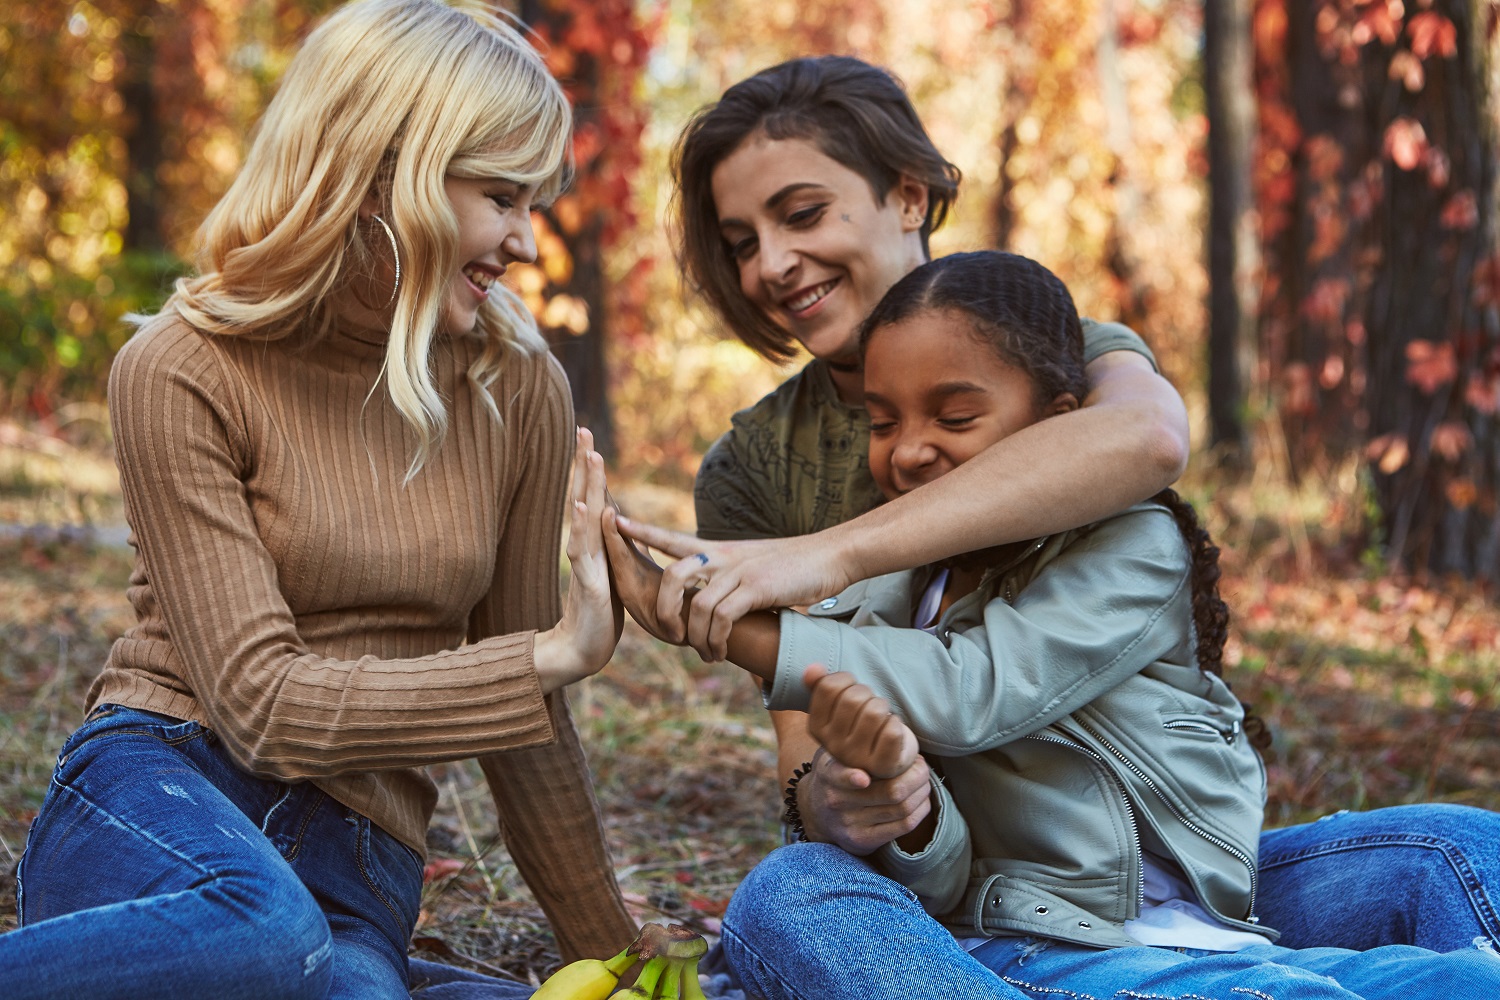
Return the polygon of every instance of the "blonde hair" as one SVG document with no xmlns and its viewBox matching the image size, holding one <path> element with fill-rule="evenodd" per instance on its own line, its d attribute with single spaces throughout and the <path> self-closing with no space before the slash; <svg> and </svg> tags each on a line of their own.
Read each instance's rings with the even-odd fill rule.
<svg viewBox="0 0 1500 1000">
<path fill-rule="evenodd" d="M 444 189 L 444 177 L 503 178 L 535 188 L 537 203 L 547 204 L 567 181 L 571 168 L 571 111 L 565 96 L 537 53 L 511 25 L 484 8 L 460 9 L 438 0 L 357 0 L 339 9 L 310 34 L 293 60 L 260 123 L 244 166 L 199 231 L 198 276 L 180 279 L 162 312 L 174 311 L 191 324 L 211 333 L 279 339 L 300 331 L 321 338 L 332 320 L 328 297 L 355 277 L 368 277 L 391 252 L 385 230 L 358 225 L 358 209 L 374 189 L 400 246 L 401 277 L 382 374 L 391 400 L 419 439 L 407 479 L 415 474 L 446 433 L 447 413 L 428 368 L 430 346 L 457 266 L 457 223 Z M 538 352 L 547 348 L 528 310 L 514 293 L 497 283 L 480 311 L 476 331 L 487 344 L 467 375 L 499 418 L 488 390 L 509 351 Z"/>
</svg>

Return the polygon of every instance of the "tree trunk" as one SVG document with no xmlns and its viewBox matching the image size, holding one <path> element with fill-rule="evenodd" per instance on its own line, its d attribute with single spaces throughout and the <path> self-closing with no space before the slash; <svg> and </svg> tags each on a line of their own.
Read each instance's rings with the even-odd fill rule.
<svg viewBox="0 0 1500 1000">
<path fill-rule="evenodd" d="M 1002 101 L 1001 118 L 1002 126 L 997 141 L 999 149 L 999 186 L 992 208 L 992 245 L 1001 249 L 1009 248 L 1018 217 L 1013 194 L 1015 183 L 1010 173 L 1009 161 L 1019 144 L 1017 127 L 1032 102 L 1036 90 L 1035 59 L 1027 39 L 1029 20 L 1029 0 L 1011 0 L 1006 21 L 1011 38 L 1016 42 L 1013 54 L 1007 65 L 1006 90 Z"/>
<path fill-rule="evenodd" d="M 1257 190 L 1266 237 L 1267 279 L 1261 314 L 1262 347 L 1278 391 L 1276 399 L 1294 470 L 1360 448 L 1368 456 L 1387 558 L 1416 572 L 1494 578 L 1500 575 L 1500 289 L 1495 227 L 1497 150 L 1490 79 L 1488 4 L 1475 0 L 1434 0 L 1430 5 L 1336 5 L 1258 0 L 1256 39 L 1262 163 L 1280 155 L 1292 177 L 1259 176 Z M 1285 45 L 1272 44 L 1278 26 L 1285 27 Z"/>
<path fill-rule="evenodd" d="M 1143 277 L 1139 253 L 1132 242 L 1132 235 L 1140 231 L 1141 190 L 1131 172 L 1133 138 L 1127 90 L 1120 59 L 1119 23 L 1115 4 L 1107 0 L 1102 5 L 1102 23 L 1096 58 L 1105 118 L 1105 143 L 1111 154 L 1112 166 L 1109 180 L 1114 200 L 1114 209 L 1105 245 L 1106 266 L 1115 280 L 1120 322 L 1137 330 L 1144 328 L 1151 312 L 1151 288 Z"/>
<path fill-rule="evenodd" d="M 1251 62 L 1250 13 L 1248 0 L 1206 0 L 1204 7 L 1204 73 L 1209 134 L 1208 141 L 1210 205 L 1209 243 L 1210 323 L 1208 350 L 1208 402 L 1211 444 L 1228 462 L 1243 463 L 1249 450 L 1245 417 L 1255 370 L 1255 295 L 1251 283 L 1259 265 L 1251 212 L 1250 165 L 1254 138 L 1255 108 Z"/>
<path fill-rule="evenodd" d="M 136 17 L 127 18 L 120 39 L 124 65 L 119 84 L 119 92 L 127 113 L 127 122 L 124 132 L 127 160 L 124 176 L 128 202 L 128 217 L 123 239 L 124 249 L 159 253 L 167 247 L 157 174 L 163 159 L 163 132 L 153 78 L 156 63 L 155 30 L 149 13 L 157 4 L 150 2 L 134 5 L 143 8 Z"/>
<path fill-rule="evenodd" d="M 1492 122 L 1484 25 L 1485 4 L 1463 0 L 1436 0 L 1430 10 L 1449 19 L 1455 28 L 1456 51 L 1453 57 L 1424 59 L 1425 85 L 1414 93 L 1390 80 L 1381 53 L 1367 52 L 1365 66 L 1371 92 L 1381 96 L 1370 104 L 1370 122 L 1384 134 L 1410 120 L 1419 123 L 1431 150 L 1440 150 L 1447 163 L 1440 168 L 1433 152 L 1411 170 L 1389 157 L 1385 163 L 1383 196 L 1372 220 L 1371 245 L 1379 255 L 1365 312 L 1369 347 L 1370 433 L 1407 453 L 1405 462 L 1386 450 L 1374 470 L 1375 493 L 1387 527 L 1387 554 L 1415 570 L 1500 579 L 1500 521 L 1496 500 L 1500 442 L 1491 390 L 1500 367 L 1500 348 L 1494 303 L 1476 304 L 1474 275 L 1495 254 L 1496 137 Z"/>
<path fill-rule="evenodd" d="M 578 423 L 592 430 L 596 449 L 612 464 L 617 457 L 612 415 L 608 394 L 608 372 L 605 354 L 607 322 L 606 286 L 601 251 L 602 226 L 593 218 L 572 235 L 562 235 L 573 261 L 572 277 L 565 286 L 555 290 L 575 297 L 584 303 L 588 316 L 587 328 L 581 333 L 555 328 L 546 331 L 554 353 L 568 375 Z"/>
<path fill-rule="evenodd" d="M 561 212 L 547 212 L 547 218 L 572 259 L 571 275 L 565 282 L 548 284 L 546 296 L 569 295 L 585 303 L 588 324 L 582 332 L 560 327 L 542 328 L 568 376 L 578 421 L 592 430 L 596 449 L 612 464 L 617 456 L 612 417 L 608 399 L 605 348 L 608 326 L 606 287 L 601 246 L 603 227 L 599 212 L 592 212 L 573 227 L 564 226 Z M 600 88 L 600 68 L 596 57 L 586 52 L 574 51 L 573 69 L 564 82 L 574 103 L 575 131 L 597 119 Z M 519 16 L 526 24 L 547 28 L 554 45 L 561 45 L 572 16 L 565 4 L 546 0 L 521 0 Z M 574 182 L 575 190 L 584 187 L 601 164 L 599 158 L 580 164 Z"/>
</svg>

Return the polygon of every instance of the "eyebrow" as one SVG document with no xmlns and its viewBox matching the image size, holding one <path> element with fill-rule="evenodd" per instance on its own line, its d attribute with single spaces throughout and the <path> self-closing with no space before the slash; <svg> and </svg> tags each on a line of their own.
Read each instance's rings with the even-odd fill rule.
<svg viewBox="0 0 1500 1000">
<path fill-rule="evenodd" d="M 967 381 L 959 380 L 941 383 L 933 388 L 929 395 L 933 397 L 944 399 L 954 396 L 972 394 L 985 394 L 988 390 L 981 386 Z M 892 405 L 888 399 L 878 393 L 866 391 L 865 396 L 866 401 L 873 401 L 886 406 Z"/>
<path fill-rule="evenodd" d="M 822 188 L 823 185 L 813 182 L 795 182 L 785 186 L 774 193 L 765 200 L 764 207 L 769 210 L 774 210 L 783 202 L 794 194 L 805 189 Z M 735 225 L 748 225 L 738 218 L 720 218 L 719 222 L 720 228 Z"/>
</svg>

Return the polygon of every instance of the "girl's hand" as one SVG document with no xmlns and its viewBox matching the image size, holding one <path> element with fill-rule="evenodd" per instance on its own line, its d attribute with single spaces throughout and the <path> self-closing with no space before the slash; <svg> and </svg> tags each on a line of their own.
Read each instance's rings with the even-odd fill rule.
<svg viewBox="0 0 1500 1000">
<path fill-rule="evenodd" d="M 863 770 L 874 780 L 890 779 L 902 775 L 912 767 L 919 755 L 916 736 L 892 711 L 888 702 L 846 673 L 830 673 L 823 665 L 813 664 L 804 671 L 803 680 L 811 693 L 809 712 L 809 732 L 833 757 L 848 768 Z"/>
<path fill-rule="evenodd" d="M 592 432 L 582 428 L 578 429 L 571 492 L 570 529 L 566 550 L 572 570 L 561 619 L 553 629 L 536 634 L 533 658 L 544 694 L 597 673 L 609 661 L 619 637 L 622 624 L 612 600 L 601 518 L 608 506 L 602 456 L 592 450 Z"/>
<path fill-rule="evenodd" d="M 904 849 L 916 853 L 930 841 L 935 823 L 927 764 L 920 754 L 914 733 L 890 711 L 889 704 L 846 673 L 830 674 L 822 665 L 811 665 L 802 678 L 813 694 L 809 708 L 809 732 L 827 752 L 816 755 L 813 772 L 798 783 L 798 805 L 809 840 L 835 843 L 851 854 L 865 855 L 894 840 Z"/>
<path fill-rule="evenodd" d="M 681 644 L 680 638 L 675 638 L 658 617 L 657 602 L 663 578 L 663 569 L 620 532 L 618 510 L 612 506 L 604 511 L 603 524 L 604 540 L 616 596 L 639 625 L 654 637 L 673 644 Z"/>
<path fill-rule="evenodd" d="M 752 611 L 809 604 L 841 591 L 861 576 L 850 576 L 852 565 L 839 548 L 831 531 L 793 538 L 714 542 L 621 517 L 619 526 L 624 535 L 678 558 L 664 570 L 656 603 L 656 618 L 665 631 L 661 638 L 674 643 L 691 645 L 707 662 L 725 659 L 729 632 L 734 623 Z"/>
</svg>

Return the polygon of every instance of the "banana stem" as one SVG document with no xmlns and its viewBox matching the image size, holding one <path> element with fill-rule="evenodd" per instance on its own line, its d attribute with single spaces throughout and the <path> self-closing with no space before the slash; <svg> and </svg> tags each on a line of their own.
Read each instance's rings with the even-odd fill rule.
<svg viewBox="0 0 1500 1000">
<path fill-rule="evenodd" d="M 654 997 L 656 993 L 656 987 L 664 972 L 670 960 L 663 956 L 658 956 L 651 959 L 646 963 L 632 988 L 632 992 L 644 997 Z"/>
<path fill-rule="evenodd" d="M 682 970 L 680 982 L 680 994 L 681 1000 L 707 1000 L 700 983 L 697 968 L 699 961 L 696 957 L 687 961 Z"/>
<path fill-rule="evenodd" d="M 680 959 L 669 959 L 664 972 L 660 980 L 660 988 L 656 995 L 663 1000 L 680 1000 L 681 979 L 684 961 Z"/>
<path fill-rule="evenodd" d="M 631 947 L 627 946 L 624 950 L 604 963 L 611 973 L 618 978 L 635 965 L 639 958 L 638 953 L 632 951 Z"/>
</svg>

